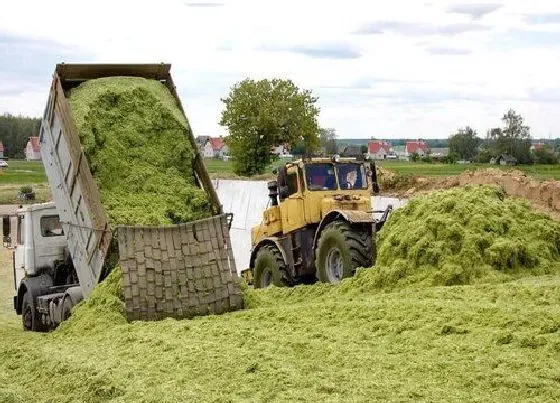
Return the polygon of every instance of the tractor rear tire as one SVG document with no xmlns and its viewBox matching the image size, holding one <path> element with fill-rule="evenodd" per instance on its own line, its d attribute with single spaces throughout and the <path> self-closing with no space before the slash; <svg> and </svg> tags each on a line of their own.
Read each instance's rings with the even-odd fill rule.
<svg viewBox="0 0 560 403">
<path fill-rule="evenodd" d="M 266 245 L 257 252 L 254 268 L 254 284 L 255 288 L 265 288 L 273 284 L 274 285 L 280 287 L 289 285 L 286 279 L 287 268 L 281 253 L 277 247 L 272 245 Z"/>
<path fill-rule="evenodd" d="M 315 263 L 317 272 L 317 276 L 321 282 L 328 283 L 338 283 L 344 278 L 353 276 L 358 267 L 371 267 L 374 261 L 372 237 L 372 232 L 366 227 L 358 225 L 352 225 L 345 221 L 335 221 L 326 225 L 321 233 L 317 246 Z"/>
</svg>

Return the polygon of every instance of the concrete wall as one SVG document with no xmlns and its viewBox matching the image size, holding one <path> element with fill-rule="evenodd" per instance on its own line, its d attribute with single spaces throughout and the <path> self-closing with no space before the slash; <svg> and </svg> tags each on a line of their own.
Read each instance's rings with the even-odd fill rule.
<svg viewBox="0 0 560 403">
<path fill-rule="evenodd" d="M 224 212 L 229 213 L 233 213 L 233 220 L 230 232 L 232 248 L 238 272 L 249 267 L 251 244 L 250 232 L 251 228 L 259 224 L 262 218 L 262 213 L 266 209 L 268 201 L 268 196 L 267 181 L 219 180 L 213 180 L 219 199 L 223 206 Z M 373 210 L 385 210 L 388 205 L 392 204 L 394 208 L 402 207 L 406 202 L 406 200 L 378 196 L 374 196 L 372 199 Z M 373 213 L 376 218 L 380 217 L 382 213 Z"/>
</svg>

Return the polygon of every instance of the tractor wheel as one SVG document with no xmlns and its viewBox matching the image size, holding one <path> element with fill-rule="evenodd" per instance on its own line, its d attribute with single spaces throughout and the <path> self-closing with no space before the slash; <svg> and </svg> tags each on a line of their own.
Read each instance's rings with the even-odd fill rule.
<svg viewBox="0 0 560 403">
<path fill-rule="evenodd" d="M 37 326 L 36 321 L 37 319 L 33 309 L 32 298 L 31 294 L 29 292 L 25 292 L 22 303 L 22 319 L 23 327 L 24 331 L 33 331 L 37 330 Z"/>
<path fill-rule="evenodd" d="M 255 275 L 254 280 L 254 284 L 255 288 L 265 288 L 273 284 L 274 285 L 279 287 L 288 285 L 285 277 L 287 272 L 285 263 L 281 253 L 276 246 L 268 245 L 261 248 L 258 252 L 255 260 L 254 271 Z"/>
<path fill-rule="evenodd" d="M 371 266 L 374 260 L 373 255 L 373 248 L 371 230 L 357 226 L 351 226 L 347 221 L 336 221 L 327 224 L 321 233 L 317 246 L 315 263 L 318 277 L 321 282 L 330 283 L 338 283 L 344 278 L 353 276 L 358 267 L 367 267 Z"/>
</svg>

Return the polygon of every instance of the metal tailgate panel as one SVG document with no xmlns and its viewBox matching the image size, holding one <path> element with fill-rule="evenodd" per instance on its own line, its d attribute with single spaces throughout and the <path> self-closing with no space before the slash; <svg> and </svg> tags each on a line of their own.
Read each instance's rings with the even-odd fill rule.
<svg viewBox="0 0 560 403">
<path fill-rule="evenodd" d="M 69 250 L 84 296 L 88 296 L 99 281 L 111 238 L 107 215 L 101 203 L 99 192 L 92 176 L 85 156 L 82 151 L 76 128 L 58 76 L 55 74 L 48 101 L 43 118 L 40 133 L 41 153 L 54 201 L 62 223 Z"/>
</svg>

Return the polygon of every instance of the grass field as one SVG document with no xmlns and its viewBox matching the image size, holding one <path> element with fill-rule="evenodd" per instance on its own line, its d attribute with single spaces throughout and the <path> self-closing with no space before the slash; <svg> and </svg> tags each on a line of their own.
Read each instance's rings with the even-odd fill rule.
<svg viewBox="0 0 560 403">
<path fill-rule="evenodd" d="M 483 164 L 430 164 L 418 162 L 394 161 L 386 161 L 377 162 L 381 166 L 391 170 L 398 174 L 403 174 L 425 176 L 446 176 L 457 175 L 467 170 L 483 169 L 488 168 L 499 168 L 505 170 L 510 170 L 514 169 L 523 171 L 539 180 L 546 180 L 550 179 L 555 180 L 560 180 L 560 165 L 523 165 L 512 167 L 506 167 L 497 165 Z"/>
<path fill-rule="evenodd" d="M 22 184 L 20 185 L 28 184 L 45 183 L 47 180 L 42 162 L 14 160 L 9 160 L 8 162 L 9 166 L 0 169 L 0 184 Z"/>
<path fill-rule="evenodd" d="M 502 402 L 523 401 L 543 402 L 560 400 L 560 278 L 536 278 L 510 284 L 409 289 L 380 292 L 351 281 L 338 287 L 312 286 L 251 292 L 248 301 L 250 309 L 233 313 L 178 321 L 146 322 L 95 326 L 81 333 L 56 332 L 49 334 L 23 333 L 19 318 L 12 313 L 9 298 L 13 293 L 7 252 L 3 249 L 0 276 L 0 402 L 156 402 L 203 401 L 222 402 L 245 401 L 444 401 Z"/>
</svg>

